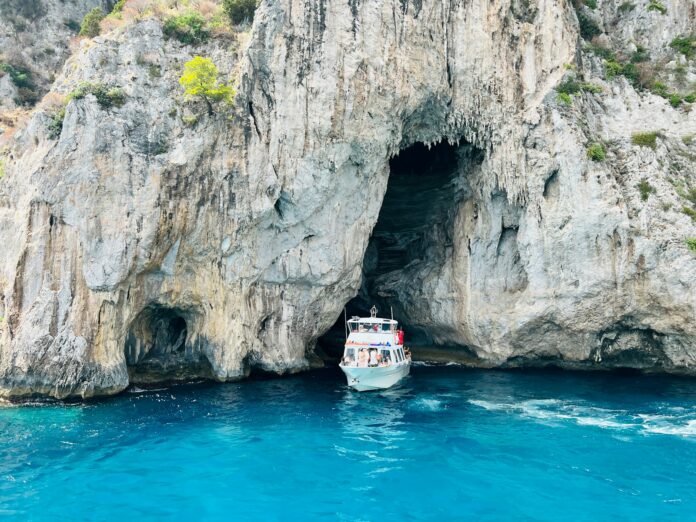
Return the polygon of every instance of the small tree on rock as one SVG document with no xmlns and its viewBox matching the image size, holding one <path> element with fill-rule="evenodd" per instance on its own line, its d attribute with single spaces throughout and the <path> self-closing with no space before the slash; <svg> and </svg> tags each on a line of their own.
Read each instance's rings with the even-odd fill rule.
<svg viewBox="0 0 696 522">
<path fill-rule="evenodd" d="M 185 96 L 190 99 L 200 98 L 204 100 L 207 106 L 209 115 L 213 115 L 213 103 L 220 102 L 230 106 L 234 104 L 235 89 L 229 84 L 219 79 L 219 73 L 217 68 L 211 59 L 199 56 L 195 56 L 194 58 L 185 64 L 183 74 L 179 80 L 180 85 L 185 89 Z"/>
<path fill-rule="evenodd" d="M 86 14 L 81 25 L 79 35 L 82 36 L 86 36 L 92 38 L 98 36 L 100 32 L 100 23 L 105 16 L 105 14 L 100 7 L 96 7 Z"/>
</svg>

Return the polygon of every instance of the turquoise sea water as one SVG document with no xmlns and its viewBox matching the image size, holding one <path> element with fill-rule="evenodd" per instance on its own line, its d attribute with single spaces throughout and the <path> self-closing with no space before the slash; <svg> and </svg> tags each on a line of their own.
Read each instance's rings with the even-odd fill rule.
<svg viewBox="0 0 696 522">
<path fill-rule="evenodd" d="M 0 515 L 9 520 L 208 520 L 503 520 L 684 520 L 696 518 L 696 380 L 604 374 L 475 371 L 454 367 L 416 367 L 402 387 L 381 393 L 356 393 L 347 389 L 339 371 L 325 370 L 287 378 L 220 385 L 175 387 L 158 391 L 134 391 L 106 401 L 76 405 L 42 405 L 0 408 Z"/>
</svg>

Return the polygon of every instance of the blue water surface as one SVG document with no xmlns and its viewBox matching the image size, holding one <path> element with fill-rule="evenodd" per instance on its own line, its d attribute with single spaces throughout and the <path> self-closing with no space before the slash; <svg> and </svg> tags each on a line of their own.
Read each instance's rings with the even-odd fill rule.
<svg viewBox="0 0 696 522">
<path fill-rule="evenodd" d="M 0 408 L 0 515 L 9 520 L 252 520 L 573 520 L 686 520 L 696 518 L 696 380 L 609 374 L 477 371 L 454 367 L 416 367 L 401 387 L 380 393 L 356 393 L 347 389 L 339 371 L 323 370 L 287 378 L 205 386 L 181 386 L 155 391 L 135 390 L 107 401 L 73 405 L 7 406 Z"/>
</svg>

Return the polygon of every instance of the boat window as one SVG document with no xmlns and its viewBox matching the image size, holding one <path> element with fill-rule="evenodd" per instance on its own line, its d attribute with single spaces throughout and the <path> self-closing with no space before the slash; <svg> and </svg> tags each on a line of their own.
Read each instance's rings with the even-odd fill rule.
<svg viewBox="0 0 696 522">
<path fill-rule="evenodd" d="M 390 364 L 391 362 L 390 350 L 381 350 L 382 360 L 383 363 L 386 364 Z"/>
<path fill-rule="evenodd" d="M 348 366 L 352 365 L 356 362 L 355 353 L 355 349 L 353 348 L 346 348 L 343 360 L 343 364 L 348 365 Z"/>
<path fill-rule="evenodd" d="M 353 322 L 349 323 L 348 322 L 349 326 L 350 332 L 355 333 L 353 332 L 358 332 L 358 323 L 351 323 Z"/>
<path fill-rule="evenodd" d="M 395 356 L 396 362 L 401 362 L 400 352 L 399 350 L 395 350 Z"/>
<path fill-rule="evenodd" d="M 382 331 L 387 332 L 389 332 L 391 328 L 390 324 L 386 323 L 385 322 L 382 326 Z"/>
</svg>

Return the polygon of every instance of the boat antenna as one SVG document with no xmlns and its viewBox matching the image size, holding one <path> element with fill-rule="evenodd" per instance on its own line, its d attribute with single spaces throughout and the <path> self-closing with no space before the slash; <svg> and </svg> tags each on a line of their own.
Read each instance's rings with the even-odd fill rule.
<svg viewBox="0 0 696 522">
<path fill-rule="evenodd" d="M 391 319 L 393 322 L 393 306 L 390 305 Z"/>
<path fill-rule="evenodd" d="M 345 306 L 344 308 L 344 314 L 345 330 L 346 342 L 348 338 L 348 331 L 347 314 L 347 310 Z"/>
<path fill-rule="evenodd" d="M 374 318 L 375 318 L 377 314 L 377 310 L 376 306 L 373 305 L 371 309 L 370 308 L 371 317 Z"/>
</svg>

